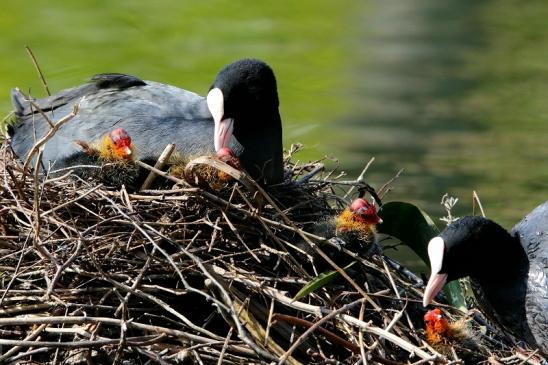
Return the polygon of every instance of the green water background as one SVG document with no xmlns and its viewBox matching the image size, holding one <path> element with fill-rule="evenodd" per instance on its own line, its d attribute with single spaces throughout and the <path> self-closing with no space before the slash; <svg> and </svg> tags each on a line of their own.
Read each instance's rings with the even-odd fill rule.
<svg viewBox="0 0 548 365">
<path fill-rule="evenodd" d="M 461 198 L 455 212 L 458 216 L 472 212 L 472 190 L 478 191 L 488 216 L 509 228 L 534 207 L 548 198 L 548 2 L 538 0 L 462 1 L 337 1 L 315 0 L 262 2 L 256 1 L 122 1 L 90 0 L 81 1 L 3 0 L 0 15 L 0 91 L 0 110 L 10 111 L 9 88 L 17 86 L 39 97 L 45 94 L 23 46 L 28 45 L 34 50 L 52 91 L 80 84 L 97 72 L 121 72 L 176 85 L 204 95 L 220 66 L 244 56 L 264 59 L 274 68 L 278 79 L 285 147 L 298 141 L 307 146 L 300 159 L 316 159 L 326 155 L 336 156 L 351 178 L 357 175 L 371 157 L 377 158 L 365 178 L 374 186 L 380 186 L 402 168 L 406 169 L 396 182 L 387 200 L 405 200 L 419 205 L 436 219 L 445 214 L 438 201 L 445 192 Z"/>
</svg>

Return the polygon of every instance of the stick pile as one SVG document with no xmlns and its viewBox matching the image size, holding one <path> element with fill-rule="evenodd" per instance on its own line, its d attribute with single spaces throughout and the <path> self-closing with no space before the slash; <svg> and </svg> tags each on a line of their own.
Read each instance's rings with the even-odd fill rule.
<svg viewBox="0 0 548 365">
<path fill-rule="evenodd" d="M 315 265 L 324 259 L 305 254 L 298 244 L 310 245 L 327 255 L 335 249 L 323 238 L 310 233 L 314 224 L 339 211 L 348 203 L 331 175 L 320 178 L 318 164 L 298 164 L 286 159 L 287 182 L 266 192 L 258 186 L 253 192 L 244 185 L 232 183 L 214 191 L 178 181 L 170 190 L 148 190 L 133 194 L 126 191 L 79 179 L 69 174 L 50 178 L 24 171 L 6 142 L 0 152 L 0 363 L 105 364 L 168 364 L 191 363 L 214 364 L 278 363 L 299 364 L 352 364 L 361 363 L 406 364 L 436 363 L 449 364 L 490 360 L 494 363 L 520 363 L 520 355 L 512 353 L 511 340 L 474 319 L 467 321 L 475 341 L 448 344 L 442 349 L 433 349 L 424 340 L 421 280 L 378 251 L 369 257 L 343 248 L 343 252 L 357 259 L 351 279 L 340 277 L 304 298 L 292 300 L 295 294 L 316 275 Z M 354 182 L 354 188 L 364 187 L 362 182 Z M 446 307 L 448 316 L 457 312 Z"/>
</svg>

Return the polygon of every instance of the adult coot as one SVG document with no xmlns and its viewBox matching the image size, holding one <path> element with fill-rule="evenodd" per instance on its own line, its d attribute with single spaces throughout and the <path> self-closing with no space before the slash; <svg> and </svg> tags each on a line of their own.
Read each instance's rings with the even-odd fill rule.
<svg viewBox="0 0 548 365">
<path fill-rule="evenodd" d="M 239 158 L 244 169 L 255 179 L 268 184 L 280 182 L 283 178 L 282 145 L 282 131 L 276 81 L 273 71 L 266 63 L 253 59 L 243 59 L 225 66 L 218 74 L 212 85 L 206 98 L 180 88 L 151 81 L 144 81 L 132 76 L 120 74 L 103 74 L 94 76 L 91 82 L 78 87 L 64 90 L 52 96 L 34 101 L 43 111 L 57 120 L 68 114 L 76 103 L 80 103 L 80 111 L 73 119 L 63 126 L 45 146 L 43 153 L 43 161 L 55 161 L 55 168 L 65 167 L 71 161 L 64 159 L 79 149 L 74 140 L 94 141 L 98 139 L 104 131 L 123 128 L 131 135 L 136 146 L 138 157 L 157 157 L 168 143 L 175 143 L 179 152 L 187 158 L 217 151 L 224 147 L 231 147 Z M 18 89 L 14 89 L 11 94 L 17 122 L 11 130 L 13 148 L 20 157 L 25 158 L 34 142 L 46 133 L 49 126 L 41 115 Z"/>
<path fill-rule="evenodd" d="M 428 249 L 432 273 L 424 293 L 423 304 L 428 305 L 443 286 L 445 282 L 469 276 L 478 301 L 488 316 L 518 337 L 534 346 L 538 346 L 544 354 L 548 354 L 548 201 L 536 208 L 514 227 L 510 233 L 491 220 L 475 216 L 464 217 L 449 225 L 441 234 L 430 241 Z"/>
</svg>

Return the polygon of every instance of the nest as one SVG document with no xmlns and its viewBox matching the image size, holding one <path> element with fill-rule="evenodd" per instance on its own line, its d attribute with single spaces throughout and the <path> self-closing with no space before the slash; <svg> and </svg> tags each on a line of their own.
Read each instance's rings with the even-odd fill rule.
<svg viewBox="0 0 548 365">
<path fill-rule="evenodd" d="M 290 162 L 292 153 L 286 158 L 287 182 L 266 191 L 252 182 L 226 184 L 215 190 L 176 179 L 170 190 L 147 190 L 135 193 L 80 179 L 72 175 L 45 177 L 24 168 L 5 142 L 0 155 L 0 279 L 0 363 L 114 364 L 168 364 L 191 363 L 214 364 L 273 363 L 304 364 L 356 364 L 359 360 L 382 364 L 459 363 L 491 359 L 510 363 L 522 361 L 512 350 L 513 340 L 473 317 L 467 321 L 468 330 L 474 333 L 472 341 L 461 341 L 434 348 L 427 344 L 423 327 L 422 280 L 377 250 L 367 257 L 350 246 L 341 249 L 311 232 L 315 223 L 342 210 L 348 203 L 333 173 L 321 175 L 318 163 L 304 164 Z M 337 279 L 301 299 L 293 300 L 296 293 L 319 273 L 318 262 L 325 264 L 333 252 L 349 256 L 358 263 L 352 265 L 352 275 L 340 273 Z M 342 186 L 358 191 L 366 184 L 356 181 Z M 299 248 L 304 243 L 319 253 L 313 256 Z M 446 306 L 448 316 L 457 312 Z"/>
</svg>

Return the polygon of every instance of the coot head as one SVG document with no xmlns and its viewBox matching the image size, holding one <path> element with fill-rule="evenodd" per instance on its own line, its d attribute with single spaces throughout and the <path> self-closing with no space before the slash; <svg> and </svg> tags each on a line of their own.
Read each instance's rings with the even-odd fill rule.
<svg viewBox="0 0 548 365">
<path fill-rule="evenodd" d="M 228 147 L 232 134 L 243 148 L 237 153 L 242 165 L 249 174 L 261 183 L 272 184 L 277 183 L 283 180 L 283 167 L 282 128 L 278 107 L 279 103 L 276 80 L 272 69 L 262 61 L 254 59 L 243 59 L 225 66 L 218 74 L 207 96 L 207 104 L 214 121 L 214 144 L 216 152 L 224 147 Z"/>
<path fill-rule="evenodd" d="M 424 306 L 428 305 L 447 282 L 468 276 L 481 280 L 494 280 L 501 275 L 501 269 L 506 267 L 507 271 L 523 259 L 524 254 L 519 243 L 503 227 L 488 219 L 477 216 L 466 216 L 452 223 L 438 236 L 431 239 L 428 245 L 428 252 L 431 268 L 431 275 L 424 294 L 423 301 Z"/>
<path fill-rule="evenodd" d="M 277 112 L 279 104 L 276 81 L 273 71 L 267 64 L 262 61 L 254 59 L 242 59 L 225 66 L 218 74 L 207 95 L 207 103 L 215 123 L 215 148 L 218 152 L 219 148 L 228 147 L 231 135 L 235 135 L 236 139 L 241 140 L 242 135 L 248 134 L 254 129 L 261 128 L 261 122 L 269 121 L 268 114 Z"/>
</svg>

